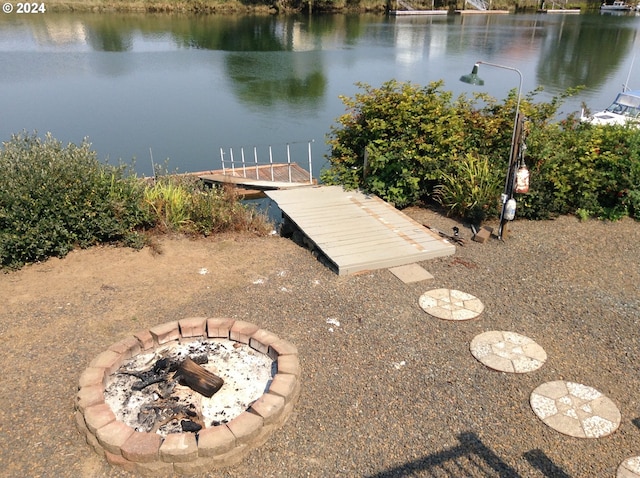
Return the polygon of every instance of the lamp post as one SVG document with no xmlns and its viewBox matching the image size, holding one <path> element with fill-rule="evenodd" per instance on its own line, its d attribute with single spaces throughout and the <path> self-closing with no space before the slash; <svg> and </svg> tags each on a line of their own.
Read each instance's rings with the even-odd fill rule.
<svg viewBox="0 0 640 478">
<path fill-rule="evenodd" d="M 517 93 L 517 103 L 511 143 L 509 162 L 504 191 L 501 197 L 502 204 L 498 234 L 498 239 L 502 240 L 503 229 L 507 221 L 506 216 L 507 204 L 509 200 L 513 199 L 515 176 L 514 176 L 517 163 L 517 155 L 518 142 L 517 140 L 519 128 L 519 112 L 523 79 L 522 73 L 518 69 L 511 67 L 478 60 L 474 65 L 471 74 L 460 76 L 460 81 L 473 85 L 484 86 L 484 81 L 477 75 L 480 64 L 516 72 L 519 76 L 519 83 Z"/>
</svg>

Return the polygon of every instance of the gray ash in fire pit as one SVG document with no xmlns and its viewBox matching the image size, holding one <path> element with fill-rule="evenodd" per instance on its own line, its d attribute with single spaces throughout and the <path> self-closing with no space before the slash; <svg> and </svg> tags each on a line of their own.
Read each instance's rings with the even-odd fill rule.
<svg viewBox="0 0 640 478">
<path fill-rule="evenodd" d="M 198 432 L 201 428 L 214 426 L 230 421 L 244 411 L 267 390 L 276 371 L 276 363 L 269 357 L 244 344 L 226 339 L 200 339 L 192 342 L 167 344 L 145 354 L 140 354 L 127 361 L 114 373 L 110 376 L 105 387 L 105 399 L 118 419 L 138 431 L 158 433 L 164 435 L 186 431 Z M 222 387 L 209 398 L 195 391 L 180 380 L 179 367 L 187 357 L 223 380 Z"/>
</svg>

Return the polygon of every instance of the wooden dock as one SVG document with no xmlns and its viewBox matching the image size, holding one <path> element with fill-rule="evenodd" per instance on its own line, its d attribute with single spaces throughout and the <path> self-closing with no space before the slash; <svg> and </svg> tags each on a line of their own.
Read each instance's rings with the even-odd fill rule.
<svg viewBox="0 0 640 478">
<path fill-rule="evenodd" d="M 284 219 L 295 225 L 335 268 L 339 275 L 346 275 L 364 271 L 403 265 L 454 254 L 455 246 L 437 235 L 378 197 L 354 191 L 346 191 L 337 186 L 317 186 L 296 189 L 264 191 L 266 195 L 276 203 L 282 211 Z"/>
<path fill-rule="evenodd" d="M 208 171 L 204 171 L 197 174 L 200 179 L 207 183 L 230 184 L 238 185 L 251 188 L 267 190 L 270 189 L 283 189 L 303 186 L 307 186 L 317 183 L 310 175 L 310 173 L 296 163 L 275 163 L 264 165 L 239 167 Z"/>
</svg>

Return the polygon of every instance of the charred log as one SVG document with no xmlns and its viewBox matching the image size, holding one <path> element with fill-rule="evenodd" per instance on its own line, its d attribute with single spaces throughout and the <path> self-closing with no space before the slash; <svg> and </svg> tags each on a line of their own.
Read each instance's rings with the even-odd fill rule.
<svg viewBox="0 0 640 478">
<path fill-rule="evenodd" d="M 195 391 L 209 398 L 219 390 L 224 383 L 222 378 L 205 369 L 196 363 L 191 358 L 186 358 L 179 367 L 176 373 L 176 379 L 179 375 L 181 381 Z"/>
</svg>

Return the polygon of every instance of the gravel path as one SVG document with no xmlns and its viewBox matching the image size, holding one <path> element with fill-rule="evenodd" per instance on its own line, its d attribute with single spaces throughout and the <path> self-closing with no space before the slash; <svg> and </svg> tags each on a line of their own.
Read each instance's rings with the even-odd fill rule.
<svg viewBox="0 0 640 478">
<path fill-rule="evenodd" d="M 435 279 L 406 285 L 385 269 L 342 278 L 325 268 L 305 250 L 282 238 L 223 238 L 211 240 L 162 239 L 161 254 L 106 248 L 75 252 L 63 260 L 53 260 L 0 276 L 0 330 L 3 371 L 0 383 L 0 476 L 114 477 L 131 476 L 109 466 L 86 445 L 74 429 L 73 402 L 78 377 L 92 358 L 118 339 L 152 325 L 189 316 L 230 317 L 250 321 L 297 345 L 303 371 L 301 397 L 286 425 L 235 467 L 205 475 L 227 477 L 406 477 L 613 477 L 621 461 L 640 454 L 640 224 L 632 221 L 580 223 L 570 216 L 553 221 L 512 223 L 506 242 L 469 243 L 453 256 L 421 263 Z M 600 439 L 575 439 L 552 430 L 535 416 L 529 404 L 530 393 L 541 383 L 563 379 L 595 387 L 617 404 L 623 417 L 618 431 Z M 510 374 L 490 370 L 471 356 L 469 345 L 474 336 L 489 330 L 513 331 L 534 339 L 548 353 L 547 363 L 532 373 Z M 486 307 L 479 318 L 462 322 L 445 321 L 428 316 L 417 304 L 421 293 L 433 288 L 451 288 L 474 294 Z M 450 232 L 455 222 L 428 210 L 411 209 L 407 212 L 419 221 Z"/>
</svg>

